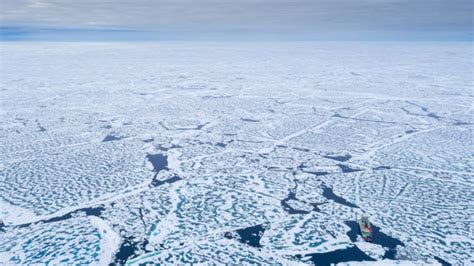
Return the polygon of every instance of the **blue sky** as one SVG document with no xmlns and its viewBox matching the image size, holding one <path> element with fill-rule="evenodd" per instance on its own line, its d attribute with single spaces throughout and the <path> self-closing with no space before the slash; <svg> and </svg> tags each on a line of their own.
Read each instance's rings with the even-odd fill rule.
<svg viewBox="0 0 474 266">
<path fill-rule="evenodd" d="M 0 17 L 1 40 L 73 40 L 77 41 L 104 40 L 239 40 L 245 41 L 258 40 L 446 40 L 473 40 L 473 0 L 467 0 L 153 0 L 1 0 Z"/>
</svg>

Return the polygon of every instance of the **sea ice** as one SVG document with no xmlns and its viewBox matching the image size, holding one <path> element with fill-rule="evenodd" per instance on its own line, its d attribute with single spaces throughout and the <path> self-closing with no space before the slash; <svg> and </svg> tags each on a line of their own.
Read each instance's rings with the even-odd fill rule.
<svg viewBox="0 0 474 266">
<path fill-rule="evenodd" d="M 0 185 L 0 264 L 66 263 L 92 264 L 125 263 L 136 265 L 148 262 L 162 263 L 303 264 L 343 263 L 412 264 L 434 263 L 474 264 L 474 240 L 471 215 L 474 211 L 473 158 L 473 52 L 471 43 L 225 43 L 30 43 L 1 43 Z M 374 227 L 374 243 L 366 243 L 359 236 L 356 220 L 363 213 L 369 215 Z"/>
</svg>

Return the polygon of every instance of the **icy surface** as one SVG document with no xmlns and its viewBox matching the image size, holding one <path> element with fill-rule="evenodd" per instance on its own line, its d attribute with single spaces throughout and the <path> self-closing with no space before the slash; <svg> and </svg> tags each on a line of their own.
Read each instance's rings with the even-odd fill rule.
<svg viewBox="0 0 474 266">
<path fill-rule="evenodd" d="M 468 43 L 143 43 L 124 44 L 13 43 L 1 45 L 0 185 L 0 264 L 64 263 L 91 264 L 126 263 L 136 265 L 144 263 L 207 263 L 314 264 L 343 263 L 413 264 L 436 263 L 473 264 L 474 242 L 472 227 L 473 199 L 473 49 Z M 355 221 L 363 212 L 370 216 L 375 228 L 373 243 L 367 243 L 360 237 Z"/>
</svg>

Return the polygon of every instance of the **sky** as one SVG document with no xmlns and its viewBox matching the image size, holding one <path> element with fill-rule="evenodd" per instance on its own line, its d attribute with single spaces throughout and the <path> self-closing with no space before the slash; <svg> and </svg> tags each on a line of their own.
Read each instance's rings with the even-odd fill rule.
<svg viewBox="0 0 474 266">
<path fill-rule="evenodd" d="M 81 0 L 0 0 L 0 36 L 2 40 L 75 40 L 79 41 L 100 40 L 126 40 L 240 40 L 244 41 L 261 40 L 300 40 L 304 41 L 319 40 L 387 40 L 444 41 L 473 41 L 473 0 Z"/>
</svg>

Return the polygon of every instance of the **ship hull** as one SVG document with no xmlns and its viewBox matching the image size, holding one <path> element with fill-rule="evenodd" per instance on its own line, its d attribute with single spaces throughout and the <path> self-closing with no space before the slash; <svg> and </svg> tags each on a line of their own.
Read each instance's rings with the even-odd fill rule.
<svg viewBox="0 0 474 266">
<path fill-rule="evenodd" d="M 371 242 L 372 240 L 372 228 L 370 222 L 366 221 L 359 221 L 359 226 L 360 232 L 364 240 Z"/>
</svg>

